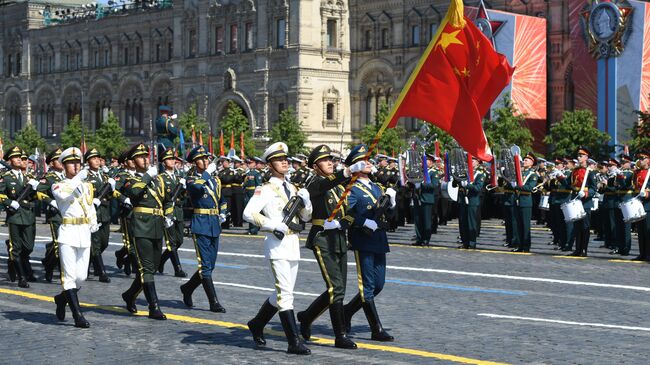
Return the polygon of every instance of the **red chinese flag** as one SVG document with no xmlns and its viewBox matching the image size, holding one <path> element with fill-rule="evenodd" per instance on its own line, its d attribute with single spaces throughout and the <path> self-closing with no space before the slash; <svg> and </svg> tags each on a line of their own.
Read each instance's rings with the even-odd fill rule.
<svg viewBox="0 0 650 365">
<path fill-rule="evenodd" d="M 447 14 L 440 26 L 436 35 L 430 43 L 401 93 L 389 119 L 388 127 L 394 127 L 400 117 L 415 117 L 431 123 L 443 129 L 456 139 L 465 150 L 484 161 L 489 161 L 493 159 L 482 125 L 482 119 L 496 98 L 509 83 L 514 69 L 509 65 L 505 56 L 496 52 L 491 43 L 471 21 L 463 16 L 463 5 L 461 0 L 451 0 Z"/>
<path fill-rule="evenodd" d="M 220 156 L 224 156 L 225 151 L 224 142 L 223 130 L 221 130 L 220 133 Z"/>
</svg>

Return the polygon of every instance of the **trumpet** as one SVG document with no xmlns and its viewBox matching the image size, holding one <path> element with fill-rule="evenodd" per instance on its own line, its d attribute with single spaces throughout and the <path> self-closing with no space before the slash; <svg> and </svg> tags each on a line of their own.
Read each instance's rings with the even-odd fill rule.
<svg viewBox="0 0 650 365">
<path fill-rule="evenodd" d="M 537 193 L 542 187 L 543 189 L 544 182 L 543 182 L 539 184 L 534 187 L 531 190 L 532 193 Z"/>
</svg>

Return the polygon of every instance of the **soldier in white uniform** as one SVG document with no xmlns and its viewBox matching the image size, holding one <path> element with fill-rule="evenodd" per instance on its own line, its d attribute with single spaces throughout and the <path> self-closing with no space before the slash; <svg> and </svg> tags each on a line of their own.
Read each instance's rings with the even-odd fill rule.
<svg viewBox="0 0 650 365">
<path fill-rule="evenodd" d="M 61 153 L 59 160 L 64 166 L 65 179 L 52 186 L 52 192 L 61 213 L 62 221 L 58 233 L 58 243 L 63 291 L 54 297 L 56 305 L 56 315 L 59 320 L 65 320 L 65 304 L 69 305 L 75 321 L 75 327 L 88 328 L 90 325 L 81 312 L 77 294 L 82 282 L 86 279 L 90 255 L 91 239 L 91 233 L 98 230 L 96 212 L 93 202 L 93 189 L 91 183 L 84 182 L 87 176 L 87 170 L 81 170 L 81 150 L 75 147 L 70 147 Z"/>
<path fill-rule="evenodd" d="M 262 158 L 269 166 L 272 176 L 268 182 L 256 188 L 254 195 L 249 201 L 243 213 L 244 219 L 266 231 L 265 244 L 265 257 L 270 260 L 271 272 L 275 284 L 276 292 L 265 301 L 255 318 L 248 322 L 248 326 L 257 345 L 261 346 L 266 344 L 263 334 L 263 328 L 278 311 L 289 344 L 287 353 L 306 355 L 312 353 L 300 340 L 293 309 L 293 292 L 296 280 L 300 256 L 299 237 L 297 233 L 290 230 L 284 222 L 283 209 L 292 197 L 297 195 L 303 202 L 304 208 L 299 211 L 299 217 L 303 222 L 311 219 L 312 207 L 309 195 L 306 189 L 297 190 L 288 180 L 285 176 L 289 168 L 287 156 L 288 149 L 285 143 L 278 142 L 267 148 Z M 284 236 L 280 241 L 273 232 L 281 232 Z M 299 224 L 298 219 L 294 218 L 294 223 Z"/>
</svg>

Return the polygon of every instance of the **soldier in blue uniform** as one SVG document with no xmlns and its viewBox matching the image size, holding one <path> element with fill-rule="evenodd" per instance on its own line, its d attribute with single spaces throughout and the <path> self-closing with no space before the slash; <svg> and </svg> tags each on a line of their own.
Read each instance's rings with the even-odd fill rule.
<svg viewBox="0 0 650 365">
<path fill-rule="evenodd" d="M 357 268 L 357 276 L 361 279 L 359 283 L 359 293 L 344 308 L 346 319 L 346 330 L 349 331 L 351 319 L 355 312 L 363 308 L 372 333 L 371 339 L 379 341 L 393 341 L 393 337 L 384 330 L 380 321 L 374 301 L 374 297 L 380 293 L 385 283 L 386 259 L 386 253 L 390 252 L 386 232 L 388 225 L 384 216 L 377 220 L 376 211 L 378 201 L 384 192 L 378 185 L 370 181 L 368 177 L 372 169 L 372 164 L 367 163 L 366 167 L 357 173 L 357 180 L 352 188 L 348 197 L 348 210 L 347 214 L 353 218 L 353 222 L 348 232 L 349 243 L 354 251 Z M 351 166 L 357 162 L 364 160 L 368 148 L 364 144 L 354 147 L 344 162 L 347 166 Z M 396 191 L 389 187 L 385 192 L 390 198 L 390 211 L 396 207 Z"/>
<path fill-rule="evenodd" d="M 199 285 L 203 285 L 210 304 L 210 311 L 225 314 L 226 310 L 218 301 L 212 278 L 212 272 L 215 266 L 219 245 L 219 237 L 221 233 L 221 224 L 225 219 L 225 210 L 227 205 L 223 200 L 221 194 L 221 183 L 219 179 L 211 176 L 217 169 L 216 162 L 209 162 L 209 152 L 205 146 L 197 146 L 189 152 L 187 160 L 195 164 L 194 173 L 187 178 L 186 183 L 187 190 L 193 208 L 193 215 L 191 225 L 191 231 L 193 235 L 198 263 L 198 269 L 188 282 L 180 286 L 185 305 L 193 308 L 192 294 Z"/>
</svg>

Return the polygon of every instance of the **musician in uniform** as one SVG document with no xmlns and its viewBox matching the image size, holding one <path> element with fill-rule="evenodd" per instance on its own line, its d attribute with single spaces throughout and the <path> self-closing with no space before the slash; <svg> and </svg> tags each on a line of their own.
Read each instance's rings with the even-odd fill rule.
<svg viewBox="0 0 650 365">
<path fill-rule="evenodd" d="M 344 308 L 346 323 L 346 331 L 350 330 L 351 317 L 362 307 L 371 329 L 371 339 L 378 341 L 393 341 L 393 337 L 384 330 L 378 315 L 374 299 L 382 290 L 385 283 L 386 261 L 386 253 L 390 251 L 386 232 L 387 224 L 384 218 L 386 211 L 390 209 L 392 213 L 396 206 L 396 191 L 391 188 L 386 189 L 385 193 L 389 198 L 385 207 L 379 207 L 379 202 L 384 192 L 378 185 L 370 181 L 368 176 L 372 169 L 372 163 L 367 163 L 363 169 L 357 172 L 357 179 L 350 191 L 348 198 L 348 215 L 353 217 L 353 223 L 350 227 L 348 233 L 350 245 L 354 251 L 357 270 L 357 277 L 361 279 L 359 283 L 359 292 Z M 367 147 L 362 144 L 353 148 L 345 161 L 346 165 L 351 167 L 357 162 L 366 160 Z M 384 212 L 376 212 L 382 208 Z"/>
<path fill-rule="evenodd" d="M 634 178 L 634 190 L 637 197 L 642 203 L 646 214 L 645 218 L 637 223 L 637 227 L 639 251 L 639 256 L 633 259 L 636 261 L 650 261 L 650 190 L 648 182 L 648 173 L 650 166 L 650 151 L 642 151 L 636 155 L 638 160 L 637 165 L 638 168 L 635 173 Z"/>
<path fill-rule="evenodd" d="M 165 225 L 164 240 L 166 248 L 162 254 L 158 268 L 158 273 L 163 273 L 165 264 L 168 259 L 172 262 L 175 277 L 186 277 L 187 275 L 183 270 L 178 254 L 178 250 L 183 243 L 184 235 L 183 202 L 186 182 L 185 178 L 179 177 L 175 170 L 177 158 L 173 148 L 169 148 L 163 152 L 159 158 L 164 168 L 164 172 L 159 175 L 166 193 L 170 198 L 165 201 Z"/>
<path fill-rule="evenodd" d="M 472 157 L 473 175 L 471 181 L 464 180 L 459 183 L 454 180 L 453 184 L 460 185 L 458 199 L 459 213 L 459 228 L 462 244 L 460 248 L 466 249 L 470 248 L 475 250 L 478 233 L 477 211 L 480 207 L 481 195 L 485 184 L 486 176 L 479 167 L 480 161 L 474 156 Z"/>
<path fill-rule="evenodd" d="M 263 184 L 261 172 L 256 168 L 257 162 L 257 157 L 248 158 L 249 168 L 244 181 L 244 188 L 245 192 L 244 201 L 244 207 L 248 206 L 248 203 L 253 196 L 257 187 Z M 250 235 L 256 235 L 260 228 L 253 223 L 249 221 L 249 224 L 247 232 Z"/>
<path fill-rule="evenodd" d="M 298 313 L 297 318 L 300 323 L 300 330 L 304 340 L 309 340 L 311 336 L 311 324 L 329 307 L 330 316 L 335 336 L 335 346 L 339 348 L 353 349 L 357 347 L 355 343 L 347 337 L 344 320 L 343 300 L 345 295 L 347 272 L 347 243 L 345 232 L 353 217 L 346 215 L 347 205 L 344 201 L 332 220 L 328 219 L 333 212 L 344 191 L 343 185 L 349 182 L 350 174 L 362 170 L 366 165 L 365 161 L 360 161 L 345 169 L 334 172 L 331 149 L 325 145 L 319 145 L 312 150 L 309 156 L 308 163 L 316 174 L 307 187 L 313 207 L 312 220 L 312 226 L 307 238 L 306 247 L 313 251 L 317 261 L 327 288 L 318 298 L 314 300 L 306 310 Z"/>
<path fill-rule="evenodd" d="M 634 185 L 633 181 L 634 177 L 634 173 L 631 169 L 632 158 L 628 155 L 620 155 L 620 169 L 617 170 L 616 179 L 617 193 L 620 203 L 625 203 L 634 198 Z M 615 212 L 614 228 L 617 232 L 618 242 L 619 246 L 610 253 L 625 256 L 629 255 L 631 247 L 631 236 L 632 224 L 628 222 L 624 222 L 621 209 L 618 206 Z"/>
<path fill-rule="evenodd" d="M 433 168 L 435 156 L 426 153 L 427 172 L 428 176 L 423 181 L 415 183 L 414 214 L 416 238 L 415 246 L 429 246 L 432 232 L 433 218 L 433 212 L 435 205 L 435 191 L 437 187 L 438 181 Z"/>
<path fill-rule="evenodd" d="M 94 190 L 91 182 L 85 182 L 89 171 L 81 169 L 81 151 L 75 147 L 70 147 L 62 152 L 59 158 L 65 169 L 65 179 L 52 185 L 53 194 L 61 211 L 62 219 L 58 234 L 60 263 L 61 267 L 61 280 L 63 291 L 54 297 L 57 318 L 61 321 L 65 319 L 65 305 L 69 304 L 75 323 L 75 327 L 86 328 L 90 326 L 81 311 L 78 299 L 78 292 L 87 275 L 91 248 L 91 234 L 99 229 L 101 223 L 97 222 L 96 210 L 93 201 Z"/>
<path fill-rule="evenodd" d="M 135 279 L 129 289 L 123 293 L 122 297 L 126 304 L 126 309 L 132 313 L 137 313 L 135 302 L 139 293 L 144 290 L 145 296 L 149 306 L 148 318 L 165 321 L 166 317 L 160 309 L 154 281 L 154 274 L 159 264 L 162 251 L 162 244 L 164 225 L 164 203 L 169 197 L 166 193 L 159 179 L 157 166 L 148 164 L 149 147 L 143 143 L 139 143 L 130 148 L 129 155 L 135 164 L 136 173 L 128 179 L 124 187 L 124 193 L 133 204 L 132 217 L 130 221 L 132 228 L 133 244 L 138 266 Z"/>
<path fill-rule="evenodd" d="M 46 221 L 49 225 L 52 238 L 52 241 L 46 245 L 46 252 L 45 256 L 41 261 L 44 268 L 44 277 L 47 282 L 52 282 L 54 268 L 59 266 L 58 249 L 58 241 L 57 243 L 58 229 L 62 220 L 60 212 L 56 206 L 56 202 L 52 193 L 51 187 L 56 183 L 63 180 L 65 177 L 63 170 L 63 166 L 59 160 L 62 150 L 57 148 L 49 153 L 46 158 L 46 162 L 49 166 L 49 170 L 40 182 L 46 186 L 46 192 L 53 200 L 53 204 L 48 206 L 46 213 Z"/>
<path fill-rule="evenodd" d="M 209 154 L 205 146 L 197 146 L 189 152 L 187 160 L 195 164 L 194 173 L 188 177 L 186 182 L 187 192 L 193 208 L 191 227 L 197 257 L 198 269 L 187 283 L 183 284 L 180 288 L 183 295 L 183 300 L 187 307 L 193 307 L 192 294 L 198 286 L 202 285 L 208 299 L 211 312 L 224 313 L 227 311 L 218 301 L 212 278 L 212 273 L 214 269 L 218 252 L 222 224 L 225 220 L 227 205 L 221 194 L 222 186 L 219 179 L 212 175 L 218 169 L 215 162 L 209 162 Z"/>
<path fill-rule="evenodd" d="M 522 181 L 522 185 L 519 187 L 515 181 L 512 185 L 516 192 L 517 198 L 517 203 L 515 213 L 515 220 L 516 230 L 518 234 L 513 242 L 516 247 L 512 249 L 512 252 L 529 252 L 531 245 L 531 224 L 533 203 L 532 194 L 536 188 L 539 180 L 539 176 L 535 171 L 535 167 L 537 160 L 535 155 L 530 151 L 524 158 L 523 162 Z"/>
<path fill-rule="evenodd" d="M 232 192 L 231 203 L 228 208 L 230 212 L 232 223 L 234 227 L 243 227 L 243 221 L 244 197 L 243 183 L 246 175 L 245 171 L 242 167 L 243 162 L 237 155 L 233 155 L 231 159 L 234 164 L 234 168 L 233 170 L 234 176 L 231 184 Z"/>
<path fill-rule="evenodd" d="M 602 205 L 600 206 L 601 222 L 605 241 L 604 246 L 614 251 L 620 246 L 620 239 L 616 225 L 616 213 L 619 209 L 620 198 L 618 192 L 618 186 L 617 177 L 620 165 L 620 162 L 614 158 L 602 162 L 607 170 L 601 174 L 601 181 L 599 184 L 602 190 L 598 192 L 603 195 Z"/>
<path fill-rule="evenodd" d="M 294 354 L 307 355 L 312 352 L 301 342 L 294 314 L 293 293 L 297 276 L 300 256 L 299 234 L 290 228 L 285 222 L 287 218 L 283 215 L 283 210 L 293 196 L 297 196 L 302 200 L 303 206 L 298 213 L 300 220 L 305 221 L 311 221 L 312 205 L 308 191 L 303 188 L 299 190 L 289 181 L 285 177 L 289 169 L 287 157 L 288 148 L 284 142 L 277 142 L 268 147 L 261 158 L 266 161 L 272 172 L 272 176 L 269 182 L 257 187 L 253 196 L 248 203 L 243 213 L 244 219 L 266 232 L 264 243 L 265 258 L 270 262 L 272 277 L 276 290 L 263 304 L 255 318 L 248 322 L 248 326 L 257 345 L 261 346 L 266 344 L 263 334 L 263 329 L 270 319 L 278 312 L 281 320 L 282 326 L 289 344 L 286 352 Z M 290 217 L 293 224 L 298 224 L 298 217 Z M 275 235 L 279 232 L 280 237 Z"/>
<path fill-rule="evenodd" d="M 566 160 L 560 156 L 555 159 L 555 169 L 549 177 L 549 224 L 557 246 L 554 250 L 570 251 L 569 242 L 569 231 L 574 225 L 570 222 L 565 222 L 561 206 L 570 199 L 571 194 L 570 179 L 565 178 L 571 173 L 565 167 Z"/>
<path fill-rule="evenodd" d="M 17 146 L 8 149 L 4 156 L 5 160 L 9 162 L 11 169 L 3 174 L 0 180 L 0 203 L 6 207 L 6 222 L 9 229 L 8 252 L 9 258 L 8 267 L 10 279 L 14 281 L 17 274 L 19 287 L 29 288 L 28 282 L 36 282 L 29 260 L 31 252 L 33 251 L 35 239 L 35 225 L 34 200 L 44 200 L 51 205 L 52 200 L 44 193 L 49 186 L 41 183 L 24 170 L 26 164 L 23 160 L 24 152 Z"/>
<path fill-rule="evenodd" d="M 115 190 L 116 181 L 104 173 L 101 168 L 101 156 L 99 152 L 95 147 L 87 151 L 84 155 L 84 160 L 88 165 L 87 182 L 91 183 L 94 189 L 94 196 L 93 201 L 97 215 L 97 220 L 101 225 L 98 230 L 91 235 L 91 262 L 93 266 L 95 276 L 98 277 L 100 282 L 109 283 L 110 279 L 108 276 L 101 256 L 108 246 L 110 233 L 110 223 L 111 219 L 110 208 L 110 200 L 114 197 L 123 201 L 125 198 L 120 192 Z M 104 190 L 107 192 L 102 196 L 97 195 Z"/>
<path fill-rule="evenodd" d="M 512 185 L 512 182 L 508 181 L 505 178 L 501 177 L 499 182 L 503 191 L 501 203 L 503 207 L 504 221 L 505 225 L 506 239 L 504 246 L 514 248 L 518 235 L 515 214 L 516 216 L 516 198 L 515 189 Z"/>
<path fill-rule="evenodd" d="M 594 178 L 595 174 L 588 168 L 587 162 L 589 158 L 590 152 L 586 147 L 580 147 L 577 153 L 578 161 L 578 165 L 571 173 L 572 199 L 576 199 L 581 202 L 585 213 L 585 217 L 574 222 L 574 227 L 576 248 L 570 256 L 581 256 L 586 257 L 590 234 L 591 210 L 593 206 L 593 202 L 592 198 L 596 191 L 596 183 Z"/>
</svg>

